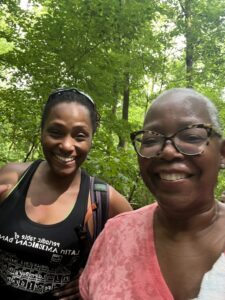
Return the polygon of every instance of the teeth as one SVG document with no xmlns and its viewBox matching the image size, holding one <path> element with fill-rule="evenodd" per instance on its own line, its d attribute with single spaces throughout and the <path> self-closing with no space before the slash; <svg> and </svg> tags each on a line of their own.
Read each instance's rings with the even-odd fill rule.
<svg viewBox="0 0 225 300">
<path fill-rule="evenodd" d="M 158 175 L 160 176 L 159 177 L 164 180 L 171 181 L 175 181 L 177 180 L 186 178 L 188 176 L 184 173 L 174 173 L 170 174 L 166 173 L 162 173 Z"/>
<path fill-rule="evenodd" d="M 70 162 L 74 160 L 74 157 L 67 157 L 56 155 L 55 155 L 57 159 L 63 162 Z"/>
</svg>

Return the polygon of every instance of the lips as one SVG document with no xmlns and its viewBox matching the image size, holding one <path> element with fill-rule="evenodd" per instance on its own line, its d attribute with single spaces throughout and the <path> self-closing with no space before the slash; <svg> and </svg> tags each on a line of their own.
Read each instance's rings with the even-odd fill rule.
<svg viewBox="0 0 225 300">
<path fill-rule="evenodd" d="M 65 163 L 69 163 L 75 160 L 75 157 L 71 156 L 64 156 L 56 154 L 55 155 L 56 159 L 60 161 L 61 162 Z"/>
<path fill-rule="evenodd" d="M 161 180 L 162 179 L 168 181 L 175 181 L 187 178 L 190 176 L 185 173 L 160 173 L 158 174 Z"/>
</svg>

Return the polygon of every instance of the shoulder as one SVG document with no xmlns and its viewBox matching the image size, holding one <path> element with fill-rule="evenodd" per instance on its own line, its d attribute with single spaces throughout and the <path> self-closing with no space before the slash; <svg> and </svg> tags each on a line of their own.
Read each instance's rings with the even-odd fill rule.
<svg viewBox="0 0 225 300">
<path fill-rule="evenodd" d="M 5 181 L 9 180 L 11 184 L 12 183 L 17 183 L 18 180 L 26 169 L 31 165 L 31 162 L 26 162 L 28 163 L 10 163 L 0 168 L 0 183 L 2 183 Z"/>
<path fill-rule="evenodd" d="M 126 253 L 127 250 L 136 252 L 135 248 L 142 243 L 152 238 L 153 232 L 153 217 L 155 209 L 157 206 L 156 204 L 152 204 L 133 211 L 123 213 L 115 217 L 108 220 L 104 228 L 96 240 L 91 250 L 90 256 L 90 260 L 93 262 L 98 261 L 102 254 L 111 258 L 112 257 L 123 249 Z"/>
<path fill-rule="evenodd" d="M 147 205 L 138 209 L 130 211 L 124 212 L 108 220 L 106 224 L 106 227 L 110 228 L 111 227 L 118 227 L 122 226 L 127 227 L 128 224 L 134 224 L 134 226 L 140 226 L 140 224 L 148 223 L 153 217 L 154 212 L 157 206 L 157 203 L 152 203 L 154 204 Z"/>
<path fill-rule="evenodd" d="M 140 236 L 145 236 L 147 231 L 148 233 L 153 227 L 153 218 L 154 212 L 158 204 L 152 204 L 143 207 L 139 209 L 122 213 L 112 218 L 108 219 L 103 230 L 98 237 L 96 242 L 96 246 L 101 248 L 104 244 L 104 247 L 110 247 L 115 244 L 122 243 L 130 243 L 127 241 L 133 241 L 140 238 Z"/>
<path fill-rule="evenodd" d="M 113 187 L 109 185 L 109 217 L 113 217 L 124 212 L 132 211 L 133 209 L 132 207 L 126 198 Z"/>
<path fill-rule="evenodd" d="M 109 209 L 108 214 L 109 218 L 111 218 L 121 213 L 129 211 L 132 211 L 133 209 L 126 197 L 124 196 L 119 192 L 112 186 L 103 180 L 98 177 L 93 176 L 95 184 L 98 188 L 98 185 L 103 185 L 105 186 L 105 190 L 107 193 L 107 197 Z M 98 190 L 101 190 L 101 186 L 100 189 Z"/>
<path fill-rule="evenodd" d="M 108 220 L 105 227 L 95 242 L 91 250 L 86 267 L 80 278 L 80 291 L 84 299 L 90 299 L 89 295 L 96 294 L 101 295 L 103 286 L 106 284 L 108 290 L 113 285 L 120 284 L 123 276 L 124 279 L 128 271 L 133 274 L 131 270 L 135 270 L 136 266 L 135 261 L 140 267 L 140 259 L 141 257 L 143 262 L 142 266 L 147 264 L 143 251 L 148 251 L 149 243 L 153 238 L 152 230 L 153 216 L 154 211 L 157 206 L 156 204 L 152 204 L 133 211 L 125 212 L 115 217 Z M 111 279 L 112 269 L 117 268 L 122 276 L 112 278 Z M 96 291 L 96 282 L 102 282 L 97 287 L 99 291 Z M 105 283 L 110 279 L 109 285 Z M 102 280 L 102 274 L 104 274 L 104 278 Z"/>
<path fill-rule="evenodd" d="M 4 191 L 5 192 L 1 193 L 1 188 L 0 189 L 0 201 L 3 200 L 18 182 L 24 172 L 31 164 L 31 162 L 26 162 L 28 163 L 10 163 L 0 168 L 0 187 L 4 188 L 2 187 L 5 185 L 7 185 L 7 190 L 3 189 Z"/>
<path fill-rule="evenodd" d="M 22 172 L 32 164 L 33 162 L 13 162 L 9 163 L 5 165 L 0 168 L 0 171 L 13 171 L 11 170 L 18 172 L 18 173 Z"/>
</svg>

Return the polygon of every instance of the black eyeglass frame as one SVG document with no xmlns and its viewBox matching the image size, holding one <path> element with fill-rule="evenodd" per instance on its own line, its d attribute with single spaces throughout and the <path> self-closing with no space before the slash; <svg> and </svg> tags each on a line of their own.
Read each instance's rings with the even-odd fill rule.
<svg viewBox="0 0 225 300">
<path fill-rule="evenodd" d="M 60 95 L 67 92 L 73 92 L 73 93 L 82 95 L 86 97 L 89 101 L 89 103 L 90 101 L 95 108 L 96 106 L 94 100 L 87 94 L 82 91 L 78 90 L 79 89 L 72 87 L 74 88 L 60 88 L 54 91 L 49 95 L 48 99 L 57 95 Z"/>
<path fill-rule="evenodd" d="M 177 131 L 173 134 L 169 136 L 166 136 L 160 133 L 150 130 L 141 130 L 130 133 L 130 137 L 134 148 L 136 152 L 140 157 L 147 158 L 151 158 L 159 156 L 162 151 L 164 148 L 167 140 L 170 140 L 175 149 L 180 153 L 189 156 L 194 156 L 199 155 L 203 153 L 204 149 L 201 152 L 193 154 L 188 154 L 180 150 L 175 143 L 173 139 L 178 133 L 184 130 L 194 128 L 202 128 L 206 129 L 207 133 L 207 139 L 205 143 L 206 147 L 209 143 L 209 139 L 212 135 L 213 134 L 219 136 L 217 137 L 221 137 L 221 134 L 214 128 L 212 124 L 206 124 L 200 123 L 198 124 L 192 124 L 182 128 Z M 138 152 L 137 147 L 136 149 L 135 139 L 138 134 L 144 133 L 147 132 L 154 132 L 156 135 L 163 136 L 164 140 L 164 141 L 160 150 L 156 155 L 148 157 L 146 156 L 144 156 Z"/>
</svg>

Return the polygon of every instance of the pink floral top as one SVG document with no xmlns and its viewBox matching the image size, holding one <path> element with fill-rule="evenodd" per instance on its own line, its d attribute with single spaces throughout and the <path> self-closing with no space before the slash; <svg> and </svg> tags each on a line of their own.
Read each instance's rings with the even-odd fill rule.
<svg viewBox="0 0 225 300">
<path fill-rule="evenodd" d="M 80 291 L 84 300 L 147 300 L 151 299 L 158 300 L 173 300 L 173 297 L 167 286 L 161 273 L 156 254 L 153 235 L 153 215 L 157 204 L 153 204 L 131 212 L 121 214 L 108 221 L 104 230 L 100 235 L 92 249 L 91 254 L 86 267 L 80 278 Z"/>
<path fill-rule="evenodd" d="M 80 290 L 84 300 L 174 300 L 166 284 L 161 273 L 156 254 L 153 235 L 153 215 L 157 204 L 153 204 L 135 211 L 124 213 L 108 221 L 106 227 L 97 240 L 94 246 L 88 263 L 80 279 Z M 225 300 L 225 253 L 222 253 L 211 269 L 203 277 L 198 297 L 192 300 Z"/>
</svg>

